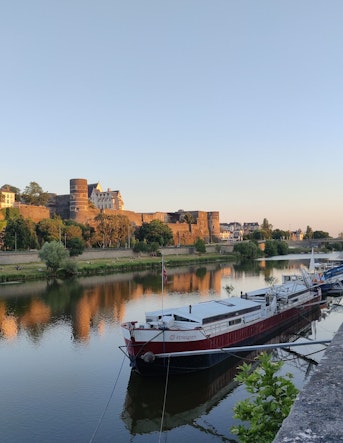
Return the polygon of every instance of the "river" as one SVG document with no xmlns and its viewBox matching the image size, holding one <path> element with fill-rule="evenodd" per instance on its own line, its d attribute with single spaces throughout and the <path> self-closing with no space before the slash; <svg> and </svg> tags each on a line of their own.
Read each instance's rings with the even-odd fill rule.
<svg viewBox="0 0 343 443">
<path fill-rule="evenodd" d="M 168 282 L 161 294 L 161 274 L 146 272 L 92 277 L 63 282 L 38 282 L 0 286 L 0 426 L 2 443 L 117 442 L 149 443 L 156 442 L 236 442 L 236 437 L 230 433 L 230 427 L 237 422 L 233 417 L 232 409 L 235 403 L 247 395 L 243 386 L 238 386 L 233 379 L 240 361 L 236 360 L 200 374 L 169 379 L 165 398 L 165 384 L 163 380 L 147 379 L 131 373 L 129 362 L 120 348 L 123 343 L 119 324 L 126 320 L 143 320 L 145 310 L 161 309 L 161 302 L 165 307 L 196 303 L 201 300 L 224 298 L 228 296 L 225 286 L 233 286 L 232 295 L 266 285 L 265 277 L 275 277 L 280 283 L 283 274 L 298 272 L 300 266 L 309 264 L 307 257 L 288 257 L 281 261 L 262 261 L 247 265 L 237 265 L 233 263 L 176 268 L 168 268 L 167 261 Z M 340 299 L 332 299 L 331 309 L 322 310 L 321 317 L 298 325 L 291 331 L 293 335 L 302 332 L 312 339 L 331 338 L 342 322 L 342 307 L 337 305 Z M 324 345 L 302 347 L 300 353 L 309 355 L 307 359 L 282 351 L 275 351 L 275 356 L 286 361 L 283 370 L 293 372 L 295 383 L 300 390 L 314 366 L 312 360 L 319 360 L 323 354 Z"/>
</svg>

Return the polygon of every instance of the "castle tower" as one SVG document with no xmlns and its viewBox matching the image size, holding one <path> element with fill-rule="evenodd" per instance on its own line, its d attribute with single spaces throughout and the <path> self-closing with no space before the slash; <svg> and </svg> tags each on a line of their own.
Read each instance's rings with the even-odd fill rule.
<svg viewBox="0 0 343 443">
<path fill-rule="evenodd" d="M 88 202 L 88 184 L 86 179 L 70 179 L 70 218 L 76 221 L 83 219 L 84 214 L 87 213 L 89 205 Z"/>
</svg>

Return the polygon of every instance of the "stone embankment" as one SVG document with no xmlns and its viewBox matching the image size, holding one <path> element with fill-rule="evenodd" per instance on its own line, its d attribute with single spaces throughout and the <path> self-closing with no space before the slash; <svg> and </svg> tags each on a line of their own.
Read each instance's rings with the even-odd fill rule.
<svg viewBox="0 0 343 443">
<path fill-rule="evenodd" d="M 343 382 L 342 378 L 343 370 L 343 323 L 339 329 L 314 372 L 294 403 L 290 415 L 286 418 L 273 443 L 334 443 L 343 442 L 343 424 L 342 420 L 343 400 Z"/>
</svg>

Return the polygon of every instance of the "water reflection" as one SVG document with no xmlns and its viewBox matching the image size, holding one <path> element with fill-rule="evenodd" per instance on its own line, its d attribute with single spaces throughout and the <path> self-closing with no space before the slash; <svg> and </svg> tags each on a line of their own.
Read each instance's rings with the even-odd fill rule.
<svg viewBox="0 0 343 443">
<path fill-rule="evenodd" d="M 242 355 L 234 357 L 209 370 L 181 377 L 169 377 L 167 391 L 168 392 L 163 423 L 163 431 L 186 425 L 193 425 L 194 420 L 207 414 L 233 390 L 237 385 L 234 379 L 239 366 L 243 363 Z M 121 417 L 131 434 L 142 434 L 160 431 L 165 391 L 165 379 L 147 378 L 132 372 L 129 380 L 126 399 Z M 320 307 L 305 317 L 301 317 L 288 328 L 278 335 L 269 338 L 265 343 L 294 342 L 300 337 L 307 337 L 311 335 L 313 322 L 320 317 Z M 244 355 L 244 361 L 253 362 L 258 352 L 252 352 Z"/>
<path fill-rule="evenodd" d="M 158 272 L 153 273 L 143 272 L 80 279 L 70 280 L 66 282 L 59 281 L 43 282 L 31 285 L 9 285 L 1 287 L 0 310 L 0 328 L 1 338 L 8 339 L 13 339 L 23 330 L 27 331 L 30 337 L 39 338 L 50 325 L 61 319 L 72 326 L 72 334 L 75 340 L 87 340 L 93 327 L 102 330 L 104 319 L 111 322 L 120 322 L 124 319 L 126 303 L 130 300 L 136 300 L 150 294 L 161 294 L 161 278 Z M 167 290 L 184 293 L 195 292 L 202 294 L 213 292 L 219 293 L 221 289 L 221 281 L 222 267 L 215 265 L 210 265 L 207 267 L 177 268 L 168 270 L 168 279 Z"/>
<path fill-rule="evenodd" d="M 161 276 L 159 272 L 138 272 L 132 273 L 78 279 L 66 281 L 36 282 L 28 284 L 6 285 L 1 285 L 0 302 L 0 339 L 13 340 L 24 330 L 34 340 L 39 340 L 47 329 L 56 323 L 61 322 L 70 325 L 73 339 L 77 341 L 88 341 L 92 330 L 102 331 L 104 327 L 104 322 L 120 323 L 125 318 L 127 302 L 139 300 L 152 294 L 161 295 Z M 165 286 L 165 291 L 171 294 L 196 294 L 202 297 L 208 297 L 210 293 L 219 296 L 222 292 L 223 279 L 231 279 L 237 281 L 241 278 L 250 276 L 261 275 L 267 277 L 273 269 L 271 262 L 247 262 L 238 264 L 209 264 L 205 266 L 197 266 L 173 268 L 168 268 L 168 282 Z M 274 266 L 279 266 L 286 270 L 289 266 L 289 262 L 284 261 L 279 264 L 275 261 Z"/>
<path fill-rule="evenodd" d="M 119 325 L 124 320 L 144 316 L 144 311 L 160 308 L 162 298 L 159 272 L 139 272 L 84 278 L 65 282 L 57 281 L 51 282 L 41 281 L 22 284 L 0 285 L 0 328 L 1 394 L 0 413 L 1 441 L 21 443 L 32 441 L 38 443 L 71 441 L 78 443 L 89 441 L 99 421 L 99 416 L 107 404 L 115 380 L 120 379 L 97 434 L 96 442 L 129 441 L 152 442 L 154 436 L 149 433 L 153 429 L 159 430 L 165 383 L 144 381 L 132 374 L 128 359 L 124 359 L 119 347 L 123 342 Z M 228 434 L 232 418 L 232 404 L 243 396 L 243 390 L 239 388 L 232 392 L 235 361 L 230 367 L 225 364 L 206 373 L 193 375 L 177 383 L 170 380 L 163 429 L 172 429 L 165 434 L 169 441 L 187 442 L 230 441 Z M 234 285 L 235 293 L 267 285 L 264 280 L 270 271 L 278 279 L 284 273 L 292 272 L 290 261 L 281 263 L 282 270 L 268 263 L 207 265 L 194 267 L 168 268 L 168 282 L 163 299 L 166 306 L 179 306 L 189 301 L 196 303 L 202 299 L 227 297 L 226 284 Z M 341 306 L 338 312 L 328 312 L 326 319 L 316 323 L 318 338 L 331 338 L 341 323 Z M 302 387 L 303 373 L 294 377 Z M 180 423 L 190 423 L 184 428 L 180 429 Z M 307 353 L 313 353 L 312 345 Z"/>
</svg>

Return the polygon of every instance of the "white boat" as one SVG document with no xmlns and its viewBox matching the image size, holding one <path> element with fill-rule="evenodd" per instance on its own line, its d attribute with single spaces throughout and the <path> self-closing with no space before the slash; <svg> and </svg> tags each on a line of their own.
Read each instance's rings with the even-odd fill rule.
<svg viewBox="0 0 343 443">
<path fill-rule="evenodd" d="M 125 344 L 125 351 L 130 360 L 133 369 L 143 375 L 180 374 L 194 372 L 209 368 L 230 357 L 230 353 L 226 352 L 225 348 L 250 345 L 262 343 L 269 336 L 278 332 L 297 320 L 303 315 L 316 309 L 321 299 L 320 289 L 309 287 L 301 280 L 291 280 L 282 284 L 256 291 L 249 292 L 240 297 L 229 297 L 225 299 L 212 300 L 192 305 L 175 308 L 168 308 L 146 313 L 145 318 L 141 323 L 136 320 L 124 322 L 121 326 Z"/>
</svg>

